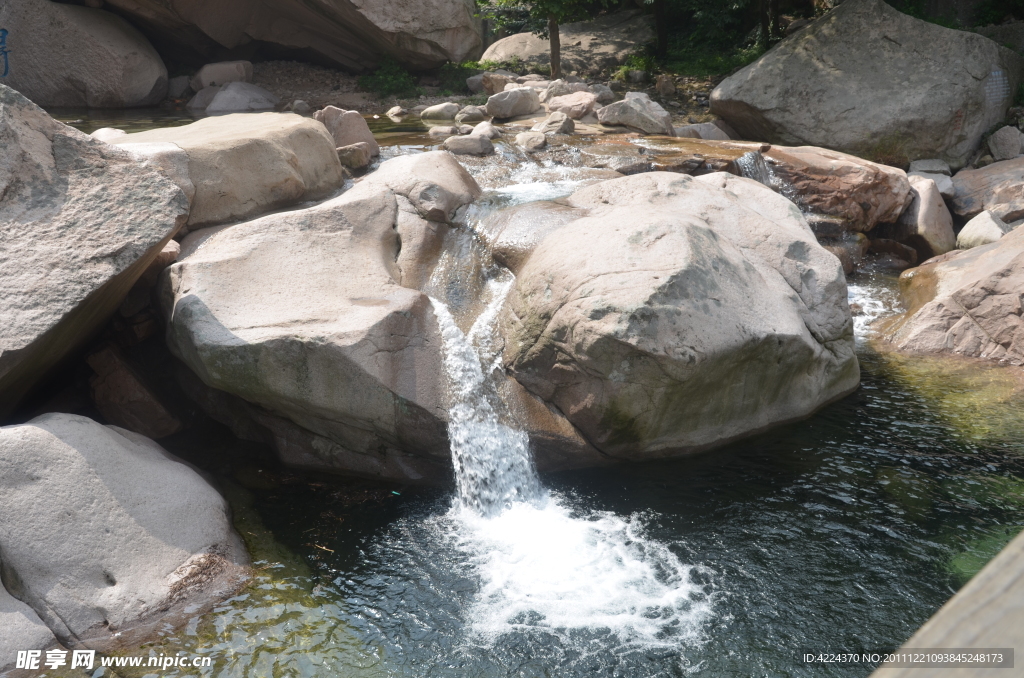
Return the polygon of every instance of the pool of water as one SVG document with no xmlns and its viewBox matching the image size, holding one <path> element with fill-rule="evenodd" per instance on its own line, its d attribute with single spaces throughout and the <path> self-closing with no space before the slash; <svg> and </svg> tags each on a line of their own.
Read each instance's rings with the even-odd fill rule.
<svg viewBox="0 0 1024 678">
<path fill-rule="evenodd" d="M 423 677 L 656 676 L 867 676 L 872 666 L 803 666 L 804 651 L 889 651 L 902 643 L 1024 526 L 1024 400 L 1017 377 L 1006 371 L 965 362 L 895 356 L 874 350 L 872 328 L 896 309 L 895 277 L 869 268 L 850 279 L 863 377 L 860 390 L 805 420 L 717 450 L 681 459 L 544 475 L 538 496 L 492 518 L 466 512 L 451 487 L 418 489 L 295 473 L 276 466 L 268 450 L 239 441 L 215 427 L 166 440 L 168 449 L 210 470 L 230 499 L 238 528 L 257 560 L 254 581 L 236 596 L 144 648 L 143 652 L 210 655 L 214 665 L 198 675 L 253 678 L 309 676 Z M 486 192 L 466 226 L 509 204 L 564 196 L 590 178 L 579 168 L 549 159 L 535 160 L 502 143 L 497 159 L 465 162 Z M 422 126 L 378 124 L 385 156 L 432 148 Z M 196 675 L 171 668 L 161 676 Z"/>
</svg>

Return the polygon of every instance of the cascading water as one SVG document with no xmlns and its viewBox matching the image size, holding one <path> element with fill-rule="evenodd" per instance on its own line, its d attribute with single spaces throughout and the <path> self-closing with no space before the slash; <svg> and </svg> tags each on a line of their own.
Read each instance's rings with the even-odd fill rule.
<svg viewBox="0 0 1024 678">
<path fill-rule="evenodd" d="M 508 272 L 488 284 L 491 299 L 466 335 L 460 330 L 445 303 L 431 299 L 441 330 L 450 397 L 449 433 L 457 481 L 457 499 L 448 517 L 456 528 L 446 535 L 466 556 L 480 580 L 480 591 L 468 611 L 468 624 L 475 638 L 492 641 L 507 633 L 532 630 L 559 635 L 567 641 L 581 633 L 617 636 L 620 642 L 638 646 L 673 646 L 698 640 L 711 606 L 702 588 L 691 580 L 694 567 L 683 564 L 666 545 L 646 537 L 639 517 L 624 518 L 605 511 L 576 516 L 563 498 L 543 487 L 535 473 L 526 433 L 501 423 L 497 410 L 502 406 L 492 379 L 499 358 L 494 339 L 494 320 L 514 280 Z"/>
</svg>

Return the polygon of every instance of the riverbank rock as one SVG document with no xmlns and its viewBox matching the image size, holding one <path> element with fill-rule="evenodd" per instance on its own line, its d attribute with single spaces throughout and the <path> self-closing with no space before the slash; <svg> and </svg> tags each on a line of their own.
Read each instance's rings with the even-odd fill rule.
<svg viewBox="0 0 1024 678">
<path fill-rule="evenodd" d="M 1015 229 L 995 242 L 962 252 L 953 252 L 926 262 L 921 266 L 904 272 L 900 278 L 900 289 L 907 311 L 893 321 L 884 333 L 885 340 L 902 351 L 950 354 L 998 361 L 1016 365 L 1024 364 L 1024 322 L 1022 318 L 1021 291 L 1024 287 L 1024 229 Z"/>
<path fill-rule="evenodd" d="M 57 646 L 56 638 L 31 607 L 13 596 L 0 584 L 0 626 L 5 632 L 0 636 L 0 675 L 4 675 L 7 670 L 14 668 L 19 651 L 44 649 Z M 4 565 L 0 561 L 0 569 Z"/>
<path fill-rule="evenodd" d="M 1024 217 L 1024 157 L 994 163 L 978 169 L 963 169 L 956 173 L 952 179 L 954 194 L 951 204 L 952 210 L 960 217 L 970 219 L 984 211 L 988 211 L 1004 221 L 1015 221 Z"/>
<path fill-rule="evenodd" d="M 190 85 L 194 92 L 198 92 L 207 87 L 222 86 L 232 82 L 251 82 L 253 75 L 253 66 L 251 62 L 242 60 L 230 61 L 205 64 L 190 80 Z"/>
<path fill-rule="evenodd" d="M 361 169 L 367 167 L 372 160 L 372 152 L 370 146 L 364 142 L 359 142 L 345 146 L 336 148 L 339 160 L 343 166 L 352 169 Z"/>
<path fill-rule="evenodd" d="M 0 548 L 4 555 L 5 580 L 14 584 L 17 595 L 34 609 L 62 643 L 83 643 L 100 650 L 144 639 L 166 625 L 193 615 L 196 609 L 231 593 L 247 576 L 248 554 L 232 527 L 227 502 L 198 473 L 143 436 L 74 415 L 48 413 L 25 424 L 0 428 L 0 460 L 5 471 L 0 480 L 6 506 L 0 517 Z"/>
<path fill-rule="evenodd" d="M 605 125 L 621 125 L 650 134 L 675 135 L 670 114 L 656 102 L 652 101 L 646 93 L 631 92 L 626 94 L 626 98 L 608 105 L 597 110 L 598 120 Z"/>
<path fill-rule="evenodd" d="M 0 26 L 7 31 L 6 39 L 8 72 L 2 83 L 16 90 L 40 106 L 107 108 L 123 108 L 155 105 L 166 97 L 168 82 L 167 71 L 160 57 L 144 36 L 120 17 L 102 10 L 41 0 L 5 0 L 0 7 Z M 0 57 L 0 72 L 4 63 Z"/>
<path fill-rule="evenodd" d="M 575 192 L 566 203 L 586 214 L 547 234 L 525 261 L 500 315 L 506 370 L 529 391 L 557 407 L 601 452 L 620 459 L 649 459 L 708 448 L 809 414 L 858 387 L 859 376 L 845 280 L 839 261 L 820 246 L 794 204 L 757 182 L 718 172 L 697 178 L 673 173 L 652 172 L 594 184 Z"/>
<path fill-rule="evenodd" d="M 494 148 L 492 143 L 487 136 L 468 134 L 463 136 L 453 136 L 446 139 L 444 143 L 444 149 L 456 155 L 488 155 L 494 153 Z"/>
<path fill-rule="evenodd" d="M 273 110 L 281 100 L 269 91 L 247 82 L 231 82 L 222 86 L 204 110 L 205 115 L 219 115 L 230 113 Z"/>
<path fill-rule="evenodd" d="M 0 156 L 0 232 L 4 241 L 0 251 L 0 418 L 7 416 L 38 381 L 86 342 L 110 319 L 132 286 L 188 218 L 188 201 L 180 189 L 167 179 L 138 162 L 131 154 L 57 122 L 15 90 L 0 85 L 0 133 L 4 149 Z"/>
<path fill-rule="evenodd" d="M 341 147 L 357 143 L 366 143 L 370 149 L 371 156 L 379 156 L 379 146 L 366 121 L 358 111 L 346 110 L 333 106 L 328 106 L 314 114 L 314 120 L 323 123 L 334 139 L 337 146 Z"/>
<path fill-rule="evenodd" d="M 964 166 L 988 129 L 1002 120 L 1022 77 L 1024 58 L 980 35 L 949 29 L 904 15 L 881 0 L 847 0 L 827 15 L 786 39 L 756 61 L 720 83 L 711 94 L 711 112 L 722 117 L 744 137 L 782 144 L 822 146 L 870 158 L 879 153 L 898 153 L 910 160 L 939 157 L 955 167 Z"/>
<path fill-rule="evenodd" d="M 956 249 L 965 250 L 993 243 L 1001 239 L 1004 235 L 1012 230 L 1010 226 L 988 211 L 984 211 L 969 221 L 956 237 Z"/>
<path fill-rule="evenodd" d="M 426 0 L 422 2 L 358 2 L 351 0 L 330 0 L 315 6 L 281 0 L 205 0 L 200 12 L 190 0 L 110 0 L 109 4 L 138 22 L 151 35 L 177 53 L 199 60 L 212 60 L 225 51 L 254 44 L 264 44 L 272 50 L 303 53 L 310 59 L 358 72 L 375 68 L 384 56 L 394 59 L 408 69 L 422 70 L 440 67 L 446 62 L 458 63 L 477 56 L 482 44 L 479 21 L 474 18 L 475 5 L 467 0 Z"/>
<path fill-rule="evenodd" d="M 516 144 L 528 152 L 534 152 L 539 151 L 546 147 L 547 141 L 544 132 L 538 131 L 528 131 L 517 134 L 515 138 Z"/>
<path fill-rule="evenodd" d="M 437 151 L 391 159 L 343 195 L 311 208 L 275 214 L 227 228 L 202 230 L 186 237 L 179 261 L 165 271 L 161 298 L 169 321 L 168 346 L 208 387 L 243 400 L 237 409 L 253 408 L 268 416 L 248 424 L 288 435 L 272 437 L 284 462 L 404 482 L 441 482 L 450 474 L 439 333 L 429 298 L 414 288 L 425 283 L 441 252 L 441 242 L 455 211 L 481 194 L 474 180 L 449 153 Z"/>
<path fill-rule="evenodd" d="M 507 119 L 522 115 L 528 115 L 540 110 L 541 106 L 536 89 L 519 85 L 515 89 L 507 90 L 500 92 L 489 97 L 485 107 L 487 114 L 495 119 Z"/>
<path fill-rule="evenodd" d="M 563 112 L 558 111 L 550 114 L 544 120 L 537 123 L 531 128 L 532 131 L 547 134 L 572 134 L 575 130 L 575 124 L 572 118 Z"/>
<path fill-rule="evenodd" d="M 795 147 L 773 146 L 762 155 L 771 162 L 773 173 L 793 190 L 793 198 L 800 207 L 810 212 L 838 217 L 844 220 L 849 230 L 869 231 L 880 223 L 895 223 L 913 198 L 907 175 L 902 170 L 872 162 L 847 154 L 815 147 Z"/>
<path fill-rule="evenodd" d="M 580 119 L 588 115 L 594 111 L 597 100 L 597 96 L 591 92 L 583 91 L 579 91 L 574 93 L 556 97 L 550 99 L 547 104 L 547 108 L 549 112 L 561 112 L 573 119 Z"/>
<path fill-rule="evenodd" d="M 188 156 L 189 177 L 196 189 L 188 224 L 189 229 L 247 218 L 301 201 L 323 198 L 339 188 L 344 178 L 334 139 L 319 122 L 290 113 L 261 113 L 257 114 L 232 114 L 207 118 L 188 125 L 158 129 L 127 135 L 114 140 L 118 145 L 157 142 L 172 143 L 183 149 Z"/>
<path fill-rule="evenodd" d="M 424 120 L 454 120 L 456 116 L 460 111 L 459 105 L 454 103 L 448 102 L 431 106 L 421 111 L 420 118 Z"/>
<path fill-rule="evenodd" d="M 944 254 L 958 247 L 958 243 L 953 231 L 952 217 L 934 181 L 928 178 L 913 175 L 908 178 L 912 191 L 911 202 L 900 216 L 891 237 L 914 248 L 922 261 L 938 255 Z"/>
<path fill-rule="evenodd" d="M 991 135 L 986 142 L 990 153 L 996 161 L 1000 161 L 1014 158 L 1021 155 L 1022 147 L 1022 143 L 1024 135 L 1015 127 L 1011 126 L 1004 126 Z"/>
<path fill-rule="evenodd" d="M 588 73 L 611 69 L 622 65 L 638 46 L 650 42 L 655 38 L 652 18 L 634 10 L 609 14 L 592 21 L 563 24 L 559 28 L 561 47 L 561 64 L 563 72 L 577 71 Z M 517 34 L 498 40 L 489 46 L 481 58 L 482 61 L 504 62 L 517 58 L 529 66 L 550 65 L 550 45 L 548 40 L 527 32 Z"/>
</svg>

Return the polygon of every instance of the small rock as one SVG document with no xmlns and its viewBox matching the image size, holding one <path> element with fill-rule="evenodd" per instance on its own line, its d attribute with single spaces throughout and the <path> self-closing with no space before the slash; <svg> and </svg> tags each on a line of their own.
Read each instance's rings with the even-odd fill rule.
<svg viewBox="0 0 1024 678">
<path fill-rule="evenodd" d="M 222 87 L 214 86 L 201 89 L 194 95 L 186 105 L 186 110 L 193 113 L 203 113 L 209 105 L 220 91 Z"/>
<path fill-rule="evenodd" d="M 589 91 L 589 87 L 583 83 L 570 83 L 562 79 L 558 79 L 550 82 L 546 88 L 540 94 L 540 102 L 546 103 L 555 98 L 581 91 Z"/>
<path fill-rule="evenodd" d="M 561 112 L 574 119 L 581 119 L 593 111 L 596 105 L 597 100 L 597 96 L 591 92 L 579 91 L 574 93 L 562 96 L 556 97 L 550 100 L 547 105 L 548 110 L 552 112 Z"/>
<path fill-rule="evenodd" d="M 191 89 L 190 78 L 187 76 L 177 76 L 168 80 L 168 98 L 173 99 L 178 99 L 184 96 L 186 92 Z"/>
<path fill-rule="evenodd" d="M 957 236 L 956 243 L 957 249 L 965 250 L 993 243 L 1001 239 L 1004 235 L 1012 230 L 1010 226 L 987 210 L 982 212 L 968 222 Z"/>
<path fill-rule="evenodd" d="M 676 89 L 671 76 L 667 74 L 662 74 L 657 77 L 655 87 L 656 90 L 659 95 L 665 97 L 670 96 L 675 93 Z"/>
<path fill-rule="evenodd" d="M 362 169 L 370 164 L 372 157 L 372 150 L 369 144 L 365 142 L 357 142 L 352 144 L 336 148 L 338 154 L 339 160 L 343 166 L 352 169 Z"/>
<path fill-rule="evenodd" d="M 446 138 L 451 136 L 460 134 L 459 128 L 455 126 L 433 126 L 428 132 L 428 136 L 439 138 Z"/>
<path fill-rule="evenodd" d="M 386 115 L 393 118 L 408 115 L 409 111 L 406 109 L 398 105 L 391 107 L 387 112 Z"/>
<path fill-rule="evenodd" d="M 472 133 L 475 128 L 471 125 L 461 125 L 457 127 L 458 134 L 463 135 L 467 135 Z"/>
<path fill-rule="evenodd" d="M 299 115 L 305 116 L 309 115 L 311 108 L 309 104 L 305 101 L 300 99 L 296 99 L 291 105 L 291 111 Z"/>
<path fill-rule="evenodd" d="M 365 142 L 370 146 L 372 156 L 379 155 L 379 147 L 365 120 L 358 111 L 346 110 L 333 106 L 328 106 L 314 114 L 314 119 L 324 124 L 328 131 L 332 135 L 336 147 L 341 147 L 360 142 Z"/>
<path fill-rule="evenodd" d="M 253 73 L 253 67 L 250 61 L 229 61 L 207 64 L 202 67 L 191 80 L 191 86 L 194 91 L 198 92 L 207 87 L 222 86 L 232 82 L 251 82 Z"/>
<path fill-rule="evenodd" d="M 223 86 L 204 111 L 209 115 L 226 113 L 273 110 L 278 103 L 280 99 L 268 91 L 255 85 L 246 82 L 236 81 Z"/>
<path fill-rule="evenodd" d="M 941 159 L 923 159 L 911 161 L 908 173 L 918 172 L 927 173 L 942 174 L 946 176 L 952 176 L 951 169 L 947 162 Z"/>
<path fill-rule="evenodd" d="M 637 84 L 646 82 L 648 78 L 648 73 L 643 70 L 632 70 L 627 72 L 627 80 L 631 83 Z"/>
<path fill-rule="evenodd" d="M 128 133 L 123 130 L 115 128 L 105 127 L 96 130 L 89 135 L 92 137 L 108 143 L 114 139 L 125 136 Z"/>
<path fill-rule="evenodd" d="M 410 114 L 421 115 L 422 111 L 426 110 L 430 106 L 423 104 L 416 106 L 409 110 Z"/>
<path fill-rule="evenodd" d="M 604 105 L 614 102 L 617 98 L 612 89 L 602 84 L 594 84 L 590 86 L 591 91 L 597 96 L 597 103 Z"/>
<path fill-rule="evenodd" d="M 460 112 L 460 108 L 457 103 L 447 102 L 429 107 L 423 110 L 420 114 L 421 119 L 428 120 L 454 120 L 456 115 Z"/>
<path fill-rule="evenodd" d="M 1009 126 L 1005 126 L 1000 129 L 991 135 L 987 141 L 987 145 L 995 161 L 1006 160 L 1016 157 L 1021 154 L 1022 138 L 1020 131 L 1015 127 Z"/>
<path fill-rule="evenodd" d="M 527 87 L 521 87 L 513 90 L 500 92 L 489 97 L 486 106 L 486 111 L 492 118 L 505 119 L 534 113 L 541 108 L 538 92 L 534 89 Z"/>
<path fill-rule="evenodd" d="M 515 138 L 516 144 L 523 148 L 528 152 L 536 152 L 546 147 L 547 143 L 546 137 L 542 132 L 534 131 L 518 133 Z"/>
<path fill-rule="evenodd" d="M 496 73 L 484 72 L 482 76 L 483 91 L 489 95 L 493 95 L 503 91 L 508 83 L 513 81 L 511 78 Z"/>
<path fill-rule="evenodd" d="M 467 88 L 475 95 L 484 91 L 483 78 L 483 74 L 477 74 L 466 79 Z"/>
<path fill-rule="evenodd" d="M 487 116 L 485 108 L 482 106 L 469 105 L 461 109 L 455 117 L 455 121 L 461 123 L 479 122 L 485 120 Z"/>
<path fill-rule="evenodd" d="M 531 131 L 538 132 L 545 134 L 572 134 L 575 130 L 575 124 L 572 118 L 560 111 L 552 112 L 544 121 L 536 123 L 531 129 Z"/>
<path fill-rule="evenodd" d="M 444 149 L 455 155 L 488 155 L 494 152 L 494 148 L 490 139 L 484 136 L 471 134 L 466 136 L 453 136 L 445 140 L 444 145 Z"/>
<path fill-rule="evenodd" d="M 500 130 L 487 120 L 476 125 L 470 135 L 477 136 L 483 136 L 489 139 L 499 138 L 501 134 Z"/>
</svg>

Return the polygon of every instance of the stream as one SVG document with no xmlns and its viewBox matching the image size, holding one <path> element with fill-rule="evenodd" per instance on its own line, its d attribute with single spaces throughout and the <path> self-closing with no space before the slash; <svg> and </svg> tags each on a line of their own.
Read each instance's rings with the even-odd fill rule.
<svg viewBox="0 0 1024 678">
<path fill-rule="evenodd" d="M 481 257 L 475 231 L 489 214 L 515 204 L 567 196 L 594 177 L 587 168 L 529 157 L 499 141 L 496 157 L 464 161 L 486 193 L 465 216 L 428 290 L 442 329 L 451 411 L 455 488 L 406 488 L 290 471 L 277 465 L 268 449 L 237 440 L 216 424 L 161 441 L 169 450 L 213 473 L 232 504 L 236 524 L 256 562 L 256 578 L 243 592 L 142 649 L 155 654 L 187 653 L 213 657 L 212 669 L 164 671 L 160 676 L 287 677 L 365 677 L 714 676 L 868 676 L 872 666 L 807 666 L 799 658 L 805 651 L 887 651 L 896 648 L 1024 526 L 1024 398 L 1014 377 L 997 368 L 876 352 L 870 339 L 879 320 L 898 311 L 896 274 L 869 264 L 849 279 L 863 384 L 859 390 L 808 419 L 713 451 L 674 460 L 536 475 L 525 436 L 514 428 L 496 395 L 494 317 L 513 281 L 510 273 Z M 382 144 L 382 159 L 437 147 L 420 125 L 370 121 Z"/>
</svg>

